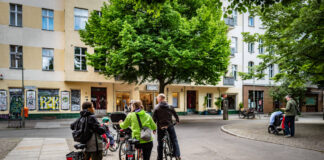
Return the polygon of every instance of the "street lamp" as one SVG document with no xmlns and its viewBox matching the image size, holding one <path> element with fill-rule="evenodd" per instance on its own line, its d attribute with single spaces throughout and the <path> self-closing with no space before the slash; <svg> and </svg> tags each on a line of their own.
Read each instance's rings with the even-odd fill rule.
<svg viewBox="0 0 324 160">
<path fill-rule="evenodd" d="M 21 58 L 21 62 L 22 78 L 22 93 L 23 99 L 22 114 L 22 128 L 25 128 L 25 119 L 24 115 L 25 115 L 24 111 L 25 101 L 25 94 L 24 79 L 24 71 L 23 58 L 23 54 L 21 51 L 21 56 L 20 58 L 17 54 L 15 57 L 17 61 L 18 60 Z"/>
</svg>

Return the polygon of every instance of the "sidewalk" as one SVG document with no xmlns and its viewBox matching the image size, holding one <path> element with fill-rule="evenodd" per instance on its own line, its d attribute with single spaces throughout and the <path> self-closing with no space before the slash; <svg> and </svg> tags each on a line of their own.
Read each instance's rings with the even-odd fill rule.
<svg viewBox="0 0 324 160">
<path fill-rule="evenodd" d="M 5 158 L 4 160 L 16 160 L 20 159 L 29 160 L 57 160 L 62 159 L 60 160 L 66 159 L 65 156 L 69 150 L 68 146 L 65 139 L 63 138 L 24 138 Z"/>
<path fill-rule="evenodd" d="M 243 138 L 260 141 L 278 144 L 296 147 L 299 148 L 308 149 L 318 151 L 324 153 L 324 139 L 323 135 L 324 131 L 324 120 L 319 116 L 310 116 L 304 115 L 302 118 L 301 116 L 297 122 L 296 120 L 295 133 L 295 137 L 289 138 L 284 138 L 283 134 L 277 136 L 273 134 L 269 134 L 267 128 L 268 130 L 268 125 L 269 121 L 262 120 L 248 121 L 243 121 L 240 123 L 231 124 L 222 126 L 222 131 L 223 131 L 229 134 Z"/>
</svg>

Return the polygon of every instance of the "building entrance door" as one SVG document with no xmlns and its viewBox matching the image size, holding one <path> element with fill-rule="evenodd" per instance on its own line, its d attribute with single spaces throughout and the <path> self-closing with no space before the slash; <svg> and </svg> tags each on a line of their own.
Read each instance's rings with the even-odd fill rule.
<svg viewBox="0 0 324 160">
<path fill-rule="evenodd" d="M 95 113 L 98 115 L 105 115 L 107 111 L 107 90 L 108 89 L 104 88 L 91 87 L 91 101 L 93 104 L 95 109 Z"/>
<path fill-rule="evenodd" d="M 188 114 L 190 114 L 195 113 L 196 109 L 196 91 L 187 91 L 187 110 Z"/>
<path fill-rule="evenodd" d="M 23 104 L 24 98 L 23 93 L 21 88 L 11 88 L 9 89 L 10 101 L 10 109 L 9 111 L 11 116 L 15 116 L 11 118 L 16 118 L 16 119 L 20 117 L 21 109 L 23 108 Z"/>
<path fill-rule="evenodd" d="M 229 103 L 228 108 L 230 110 L 235 110 L 236 109 L 235 105 L 236 107 L 236 95 L 228 95 L 227 98 Z"/>
</svg>

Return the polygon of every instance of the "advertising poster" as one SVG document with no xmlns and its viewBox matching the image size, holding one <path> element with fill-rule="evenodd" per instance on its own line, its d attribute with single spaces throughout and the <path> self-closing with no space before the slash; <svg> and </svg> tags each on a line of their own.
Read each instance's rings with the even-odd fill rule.
<svg viewBox="0 0 324 160">
<path fill-rule="evenodd" d="M 62 91 L 61 94 L 61 109 L 64 110 L 69 110 L 70 102 L 70 95 L 68 91 Z"/>
</svg>

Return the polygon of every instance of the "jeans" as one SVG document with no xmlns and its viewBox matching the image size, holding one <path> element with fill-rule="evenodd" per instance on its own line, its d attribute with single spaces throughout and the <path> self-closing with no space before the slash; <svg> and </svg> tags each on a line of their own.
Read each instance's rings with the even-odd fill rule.
<svg viewBox="0 0 324 160">
<path fill-rule="evenodd" d="M 115 141 L 114 143 L 114 138 L 112 137 L 113 136 L 108 133 L 110 132 L 106 132 L 107 138 L 109 138 L 110 142 L 110 145 L 114 145 Z"/>
<path fill-rule="evenodd" d="M 178 143 L 177 136 L 175 131 L 174 126 L 169 126 L 167 130 L 170 136 L 171 141 L 173 146 L 173 155 L 176 157 L 180 157 L 180 149 Z M 162 160 L 163 156 L 163 142 L 162 140 L 165 134 L 164 133 L 166 132 L 162 131 L 164 130 L 158 129 L 158 148 L 157 146 L 158 154 L 158 160 Z"/>
<path fill-rule="evenodd" d="M 285 127 L 285 134 L 288 135 L 294 136 L 295 132 L 295 116 L 286 116 L 285 119 L 285 123 L 284 121 Z"/>
<path fill-rule="evenodd" d="M 99 152 L 85 152 L 85 160 L 90 160 L 91 157 L 91 160 L 102 160 L 103 158 L 103 156 L 102 151 L 97 151 Z"/>
<path fill-rule="evenodd" d="M 150 160 L 151 153 L 153 146 L 153 142 L 147 142 L 149 143 L 144 143 L 138 144 L 137 143 L 136 148 L 141 149 L 142 149 L 143 155 L 143 160 Z"/>
</svg>

